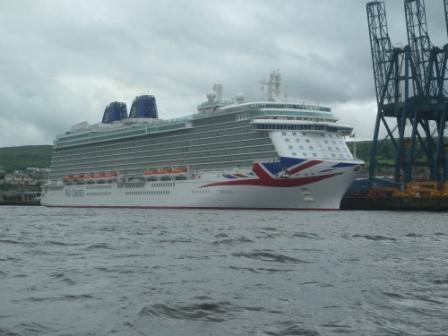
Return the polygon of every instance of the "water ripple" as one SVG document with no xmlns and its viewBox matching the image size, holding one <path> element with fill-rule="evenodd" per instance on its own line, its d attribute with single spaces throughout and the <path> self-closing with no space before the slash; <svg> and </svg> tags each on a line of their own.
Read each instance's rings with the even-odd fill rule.
<svg viewBox="0 0 448 336">
<path fill-rule="evenodd" d="M 218 240 L 213 242 L 214 245 L 218 245 L 222 244 L 227 245 L 233 245 L 243 243 L 253 243 L 254 241 L 246 237 L 242 236 L 241 237 L 232 239 L 226 239 Z"/>
<path fill-rule="evenodd" d="M 24 300 L 26 301 L 33 302 L 41 302 L 46 301 L 50 302 L 63 301 L 72 301 L 77 300 L 94 299 L 94 296 L 90 294 L 65 294 L 65 295 L 49 297 L 33 297 L 35 296 L 25 298 Z"/>
<path fill-rule="evenodd" d="M 292 323 L 291 325 L 279 330 L 275 331 L 265 331 L 265 334 L 272 336 L 293 336 L 297 335 L 304 336 L 320 336 L 320 333 L 315 330 L 305 328 L 295 323 Z"/>
<path fill-rule="evenodd" d="M 354 238 L 363 238 L 368 240 L 377 241 L 396 241 L 396 239 L 392 237 L 385 236 L 379 235 L 364 235 L 356 234 L 351 236 Z"/>
<path fill-rule="evenodd" d="M 301 232 L 297 232 L 293 234 L 293 237 L 300 238 L 317 239 L 319 239 L 320 238 L 318 234 L 314 233 Z"/>
<path fill-rule="evenodd" d="M 288 256 L 281 254 L 269 252 L 259 251 L 254 251 L 252 252 L 243 252 L 233 253 L 232 255 L 236 257 L 242 257 L 269 262 L 290 263 L 297 264 L 304 263 L 308 263 L 310 262 L 306 261 Z"/>
<path fill-rule="evenodd" d="M 139 313 L 140 316 L 147 316 L 173 319 L 196 320 L 215 322 L 222 322 L 226 320 L 225 314 L 232 314 L 234 310 L 232 305 L 228 302 L 204 302 L 188 305 L 176 305 L 154 304 L 150 306 L 142 308 Z"/>
<path fill-rule="evenodd" d="M 90 250 L 103 249 L 112 249 L 114 248 L 105 243 L 96 243 L 98 244 L 93 244 L 86 247 L 86 250 Z"/>
</svg>

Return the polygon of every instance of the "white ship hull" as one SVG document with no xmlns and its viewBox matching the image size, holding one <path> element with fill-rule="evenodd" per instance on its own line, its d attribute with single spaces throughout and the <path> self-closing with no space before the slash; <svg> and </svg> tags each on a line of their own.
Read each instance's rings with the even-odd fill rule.
<svg viewBox="0 0 448 336">
<path fill-rule="evenodd" d="M 203 208 L 226 209 L 308 209 L 328 210 L 339 209 L 341 198 L 354 180 L 359 162 L 346 163 L 339 163 L 332 161 L 300 161 L 286 168 L 275 168 L 275 163 L 255 163 L 253 169 L 214 172 L 207 172 L 190 174 L 186 180 L 168 180 L 124 182 L 116 181 L 110 183 L 96 184 L 77 184 L 53 186 L 49 186 L 43 195 L 42 204 L 46 206 L 57 207 L 89 207 L 134 208 Z"/>
</svg>

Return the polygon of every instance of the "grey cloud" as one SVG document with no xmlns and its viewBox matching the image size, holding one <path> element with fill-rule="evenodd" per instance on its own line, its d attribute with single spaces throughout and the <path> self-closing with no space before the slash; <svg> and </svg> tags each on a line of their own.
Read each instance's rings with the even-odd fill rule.
<svg viewBox="0 0 448 336">
<path fill-rule="evenodd" d="M 272 69 L 280 68 L 289 97 L 295 97 L 335 107 L 338 115 L 366 133 L 372 128 L 374 92 L 365 8 L 366 1 L 352 0 L 231 0 L 151 1 L 137 0 L 126 3 L 118 0 L 72 1 L 10 1 L 0 1 L 0 99 L 2 106 L 0 113 L 0 126 L 10 128 L 0 133 L 0 146 L 50 142 L 55 134 L 63 132 L 72 124 L 82 120 L 99 122 L 104 106 L 114 99 L 125 100 L 129 105 L 136 94 L 151 92 L 156 94 L 162 117 L 168 118 L 193 113 L 214 81 L 223 83 L 226 94 L 232 95 L 243 90 L 249 97 L 257 98 L 261 95 L 259 81 L 267 76 Z M 427 1 L 429 29 L 436 43 L 442 44 L 447 40 L 441 1 Z M 390 30 L 394 42 L 406 42 L 402 1 L 388 0 L 387 5 Z"/>
</svg>

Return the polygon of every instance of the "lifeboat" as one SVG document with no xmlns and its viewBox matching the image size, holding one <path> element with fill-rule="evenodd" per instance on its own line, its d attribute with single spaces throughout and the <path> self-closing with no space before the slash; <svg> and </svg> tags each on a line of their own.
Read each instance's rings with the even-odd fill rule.
<svg viewBox="0 0 448 336">
<path fill-rule="evenodd" d="M 187 167 L 174 167 L 172 170 L 173 175 L 175 180 L 186 180 L 187 178 L 187 171 L 188 173 Z"/>
<path fill-rule="evenodd" d="M 94 173 L 94 176 L 92 176 L 96 179 L 100 179 L 99 178 L 103 177 L 100 172 L 98 172 Z"/>
<path fill-rule="evenodd" d="M 118 176 L 118 173 L 115 171 L 111 171 L 109 172 L 105 172 L 104 178 L 109 182 L 111 182 L 115 181 L 117 176 Z"/>
<path fill-rule="evenodd" d="M 87 182 L 88 183 L 90 184 L 94 183 L 95 174 L 93 173 L 86 173 L 85 176 L 85 178 L 84 178 Z"/>
<path fill-rule="evenodd" d="M 144 171 L 144 175 L 153 175 L 158 173 L 158 169 L 150 168 L 152 169 L 148 169 Z"/>
<path fill-rule="evenodd" d="M 172 173 L 175 174 L 183 174 L 187 173 L 187 168 L 185 167 L 176 167 L 172 168 Z"/>
<path fill-rule="evenodd" d="M 158 175 L 159 175 L 161 180 L 171 180 L 172 178 L 172 168 L 168 167 L 163 167 L 165 168 L 159 168 L 158 171 Z"/>
<path fill-rule="evenodd" d="M 83 173 L 79 173 L 81 174 L 73 175 L 73 181 L 77 184 L 84 184 L 85 182 L 85 174 Z"/>
<path fill-rule="evenodd" d="M 73 180 L 71 175 L 68 175 L 63 177 L 63 182 L 66 184 L 72 184 Z"/>
<path fill-rule="evenodd" d="M 157 171 L 158 174 L 170 174 L 172 173 L 172 169 L 168 167 L 164 167 L 166 168 L 159 168 Z"/>
</svg>

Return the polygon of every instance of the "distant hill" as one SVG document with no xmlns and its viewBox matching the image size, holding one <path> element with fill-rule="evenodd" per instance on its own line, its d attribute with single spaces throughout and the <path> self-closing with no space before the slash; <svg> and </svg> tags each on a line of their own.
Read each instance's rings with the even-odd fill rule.
<svg viewBox="0 0 448 336">
<path fill-rule="evenodd" d="M 48 168 L 50 165 L 52 149 L 52 145 L 38 145 L 34 146 L 30 146 L 8 147 L 0 148 L 0 167 L 5 170 L 9 172 L 16 170 L 21 170 L 29 167 Z"/>
</svg>

